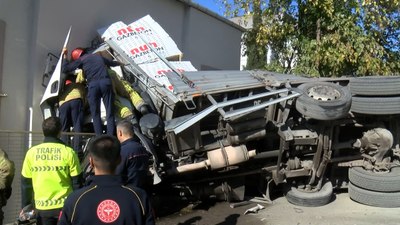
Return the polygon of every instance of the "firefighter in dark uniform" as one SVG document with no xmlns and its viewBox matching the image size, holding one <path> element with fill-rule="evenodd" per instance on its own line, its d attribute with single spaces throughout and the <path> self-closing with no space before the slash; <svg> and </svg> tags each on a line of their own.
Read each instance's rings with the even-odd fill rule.
<svg viewBox="0 0 400 225">
<path fill-rule="evenodd" d="M 115 135 L 115 129 L 114 104 L 115 97 L 113 92 L 112 83 L 107 71 L 108 67 L 123 65 L 119 62 L 110 60 L 101 56 L 100 54 L 87 54 L 83 48 L 77 48 L 72 51 L 71 55 L 72 63 L 65 60 L 63 61 L 62 72 L 67 73 L 72 71 L 78 68 L 82 69 L 88 85 L 88 102 L 93 121 L 94 130 L 97 136 L 103 133 L 102 124 L 100 113 L 101 100 L 102 98 L 106 110 L 107 130 L 107 134 Z M 63 50 L 64 59 L 67 59 L 67 50 L 65 47 Z"/>
<path fill-rule="evenodd" d="M 59 117 L 51 117 L 43 120 L 42 127 L 45 138 L 43 143 L 34 146 L 27 151 L 22 167 L 21 176 L 21 194 L 22 208 L 28 205 L 34 205 L 38 212 L 38 225 L 56 225 L 65 200 L 72 191 L 81 187 L 81 169 L 77 155 L 71 147 L 62 142 L 59 138 L 61 134 L 61 123 Z M 21 210 L 21 214 L 25 211 Z"/>
<path fill-rule="evenodd" d="M 65 225 L 69 224 L 80 225 L 116 224 L 145 225 L 154 225 L 155 223 L 149 198 L 144 190 L 131 186 L 126 186 L 122 185 L 121 177 L 115 174 L 115 170 L 121 159 L 120 152 L 121 147 L 117 138 L 110 135 L 102 135 L 96 137 L 90 142 L 88 150 L 89 152 L 89 162 L 94 169 L 94 176 L 92 176 L 90 185 L 72 193 L 66 200 L 60 219 L 59 225 Z"/>
<path fill-rule="evenodd" d="M 138 142 L 134 141 L 134 129 L 133 125 L 130 121 L 126 120 L 121 120 L 117 125 L 117 137 L 121 144 L 121 162 L 118 166 L 116 170 L 116 174 L 121 174 L 124 182 L 143 189 L 149 191 L 149 181 L 148 177 L 149 169 L 149 154 L 143 146 Z"/>
<path fill-rule="evenodd" d="M 85 88 L 83 84 L 77 82 L 73 75 L 69 75 L 66 80 L 64 88 L 59 98 L 59 114 L 62 126 L 62 132 L 70 132 L 70 128 L 73 127 L 74 132 L 78 133 L 82 132 L 83 120 L 83 115 L 85 96 Z M 74 149 L 78 155 L 80 159 L 83 155 L 81 144 L 81 135 L 74 135 L 73 146 Z M 68 135 L 62 135 L 61 140 L 66 143 L 68 143 Z"/>
</svg>

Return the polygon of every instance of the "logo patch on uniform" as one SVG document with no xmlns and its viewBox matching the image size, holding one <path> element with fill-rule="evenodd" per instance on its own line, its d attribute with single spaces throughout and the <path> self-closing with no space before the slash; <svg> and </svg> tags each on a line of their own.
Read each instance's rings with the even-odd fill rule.
<svg viewBox="0 0 400 225">
<path fill-rule="evenodd" d="M 100 220 L 105 223 L 111 223 L 118 219 L 118 218 L 120 214 L 120 210 L 119 206 L 115 201 L 111 200 L 104 200 L 98 205 L 97 210 L 97 215 Z"/>
</svg>

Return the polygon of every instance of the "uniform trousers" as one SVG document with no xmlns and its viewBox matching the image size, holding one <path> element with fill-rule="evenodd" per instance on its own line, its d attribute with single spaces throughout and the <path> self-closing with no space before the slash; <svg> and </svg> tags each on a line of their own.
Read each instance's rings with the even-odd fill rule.
<svg viewBox="0 0 400 225">
<path fill-rule="evenodd" d="M 62 127 L 62 131 L 67 132 L 69 132 L 71 127 L 73 126 L 74 128 L 74 132 L 82 132 L 83 116 L 83 106 L 82 99 L 73 99 L 62 104 L 59 109 L 59 116 L 61 121 Z M 74 135 L 73 146 L 74 150 L 78 153 L 82 152 L 81 143 L 81 135 Z M 68 143 L 68 136 L 63 134 L 61 138 L 63 142 Z"/>
<path fill-rule="evenodd" d="M 104 78 L 97 80 L 90 80 L 88 87 L 88 101 L 93 121 L 94 130 L 97 136 L 103 133 L 100 108 L 101 102 L 102 98 L 106 111 L 107 130 L 106 134 L 115 135 L 115 130 L 114 103 L 115 96 L 112 87 L 112 83 L 110 78 Z"/>
<path fill-rule="evenodd" d="M 42 210 L 38 210 L 37 224 L 40 225 L 57 225 L 60 215 L 62 209 L 60 207 L 60 209 Z"/>
</svg>

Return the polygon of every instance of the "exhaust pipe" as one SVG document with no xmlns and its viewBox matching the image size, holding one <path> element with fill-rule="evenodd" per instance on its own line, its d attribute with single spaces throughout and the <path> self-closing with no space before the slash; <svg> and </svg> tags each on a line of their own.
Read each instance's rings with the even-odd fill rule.
<svg viewBox="0 0 400 225">
<path fill-rule="evenodd" d="M 245 145 L 235 147 L 231 146 L 220 148 L 207 152 L 208 159 L 200 162 L 186 165 L 179 166 L 175 168 L 174 173 L 183 173 L 191 171 L 210 168 L 212 170 L 220 169 L 229 166 L 238 164 L 247 161 L 256 155 L 256 150 L 248 151 Z"/>
</svg>

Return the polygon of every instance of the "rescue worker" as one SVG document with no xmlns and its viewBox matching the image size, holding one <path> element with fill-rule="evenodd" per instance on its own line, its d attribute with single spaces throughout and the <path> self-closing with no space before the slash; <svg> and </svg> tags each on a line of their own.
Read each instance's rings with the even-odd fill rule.
<svg viewBox="0 0 400 225">
<path fill-rule="evenodd" d="M 88 150 L 89 152 L 89 162 L 94 169 L 94 176 L 91 177 L 92 181 L 90 185 L 72 193 L 66 200 L 60 219 L 59 225 L 68 225 L 72 224 L 77 225 L 119 224 L 146 225 L 154 225 L 155 223 L 149 199 L 144 190 L 131 186 L 124 186 L 120 176 L 115 175 L 115 170 L 121 159 L 120 152 L 121 147 L 116 137 L 109 135 L 101 135 L 94 138 L 89 144 Z"/>
<path fill-rule="evenodd" d="M 112 83 L 107 71 L 108 67 L 122 65 L 120 62 L 110 60 L 98 54 L 87 54 L 84 48 L 77 48 L 72 51 L 71 55 L 72 63 L 65 60 L 63 62 L 62 70 L 65 74 L 78 68 L 82 69 L 88 85 L 88 102 L 93 122 L 94 130 L 97 136 L 103 133 L 102 122 L 100 116 L 100 108 L 101 100 L 102 98 L 106 110 L 107 134 L 115 135 L 114 100 L 115 96 L 112 89 Z M 63 48 L 63 55 L 64 59 L 67 59 L 67 49 Z"/>
<path fill-rule="evenodd" d="M 84 103 L 85 95 L 85 88 L 83 84 L 76 82 L 73 75 L 69 75 L 66 80 L 64 85 L 63 91 L 59 97 L 59 115 L 61 120 L 62 128 L 62 132 L 70 132 L 71 127 L 73 127 L 73 130 L 76 134 L 82 132 L 83 120 Z M 84 156 L 83 155 L 81 144 L 81 135 L 74 135 L 73 143 L 73 147 L 77 154 L 80 159 Z M 61 140 L 66 143 L 68 143 L 68 135 L 62 135 Z"/>
<path fill-rule="evenodd" d="M 130 184 L 143 189 L 148 190 L 147 184 L 149 183 L 148 179 L 149 165 L 149 155 L 145 148 L 139 143 L 134 140 L 134 129 L 133 125 L 130 121 L 126 120 L 121 120 L 117 125 L 117 137 L 121 144 L 121 162 L 118 166 L 116 170 L 116 174 L 122 175 L 123 180 L 126 184 Z"/>
<path fill-rule="evenodd" d="M 59 138 L 61 134 L 61 123 L 59 117 L 49 117 L 43 121 L 42 126 L 44 137 L 44 142 L 33 147 L 28 150 L 22 165 L 21 178 L 21 194 L 22 208 L 30 204 L 34 205 L 37 211 L 38 216 L 37 220 L 39 225 L 53 225 L 57 224 L 58 218 L 66 198 L 73 190 L 81 187 L 81 169 L 78 158 L 73 149 L 69 146 L 62 142 Z M 23 214 L 23 209 L 20 213 Z"/>
<path fill-rule="evenodd" d="M 119 96 L 122 97 L 129 99 L 131 103 L 135 108 L 137 110 L 143 115 L 149 113 L 149 109 L 147 104 L 142 98 L 131 86 L 128 82 L 120 78 L 114 70 L 110 69 L 109 68 L 108 73 L 112 81 L 114 93 Z M 132 115 L 132 112 L 126 112 L 130 110 L 123 106 L 117 99 L 116 102 L 116 108 L 119 109 L 119 114 L 121 118 L 126 118 L 130 115 Z"/>
<path fill-rule="evenodd" d="M 10 197 L 12 192 L 12 185 L 11 187 L 14 178 L 15 168 L 14 162 L 9 159 L 7 153 L 0 148 L 0 224 L 3 224 L 4 217 L 4 213 L 3 212 L 2 207 L 6 206 L 7 202 L 7 201 Z"/>
</svg>

